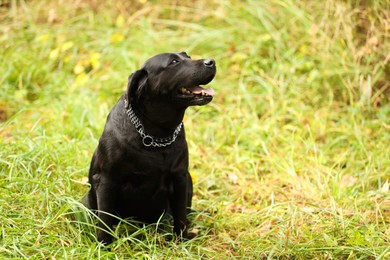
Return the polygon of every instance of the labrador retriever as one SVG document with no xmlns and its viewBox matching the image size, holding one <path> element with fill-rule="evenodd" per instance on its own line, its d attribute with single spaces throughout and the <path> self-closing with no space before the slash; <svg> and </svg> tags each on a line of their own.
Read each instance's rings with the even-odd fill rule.
<svg viewBox="0 0 390 260">
<path fill-rule="evenodd" d="M 89 175 L 90 190 L 84 199 L 85 204 L 97 213 L 100 220 L 97 229 L 97 239 L 104 244 L 112 243 L 113 237 L 106 231 L 116 224 L 117 216 L 124 218 L 130 218 L 146 223 L 156 223 L 162 215 L 169 214 L 173 219 L 174 233 L 183 238 L 188 238 L 188 226 L 187 213 L 192 201 L 192 181 L 188 169 L 188 150 L 182 120 L 187 107 L 196 105 L 200 106 L 208 103 L 213 99 L 214 91 L 211 87 L 206 89 L 200 86 L 205 85 L 212 81 L 216 73 L 216 65 L 213 59 L 192 60 L 185 52 L 179 53 L 163 53 L 155 56 L 146 61 L 142 68 L 136 71 L 129 77 L 127 90 L 112 109 L 107 118 L 105 127 L 91 161 Z"/>
</svg>

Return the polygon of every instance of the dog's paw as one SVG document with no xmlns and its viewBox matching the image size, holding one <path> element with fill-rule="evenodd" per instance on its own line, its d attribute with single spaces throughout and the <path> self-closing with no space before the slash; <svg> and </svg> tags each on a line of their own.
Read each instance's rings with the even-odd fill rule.
<svg viewBox="0 0 390 260">
<path fill-rule="evenodd" d="M 195 229 L 191 230 L 188 234 L 188 238 L 187 239 L 189 240 L 194 238 L 197 237 L 197 236 L 199 232 L 199 230 L 194 228 Z"/>
<path fill-rule="evenodd" d="M 106 246 L 110 245 L 113 241 L 113 237 L 105 231 L 103 230 L 98 230 L 97 233 L 98 242 L 104 245 L 105 246 Z"/>
</svg>

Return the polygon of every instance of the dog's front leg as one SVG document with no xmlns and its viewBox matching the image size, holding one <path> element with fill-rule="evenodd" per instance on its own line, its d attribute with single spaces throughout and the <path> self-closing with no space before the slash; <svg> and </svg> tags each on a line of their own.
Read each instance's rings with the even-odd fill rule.
<svg viewBox="0 0 390 260">
<path fill-rule="evenodd" d="M 187 198 L 187 176 L 188 175 L 184 174 L 180 176 L 176 176 L 174 180 L 173 186 L 174 190 L 173 195 L 171 199 L 172 212 L 174 220 L 174 233 L 179 236 L 181 235 L 182 238 L 188 238 L 188 224 L 186 212 Z"/>
<path fill-rule="evenodd" d="M 110 231 L 114 224 L 117 222 L 115 217 L 113 216 L 116 212 L 116 208 L 117 198 L 116 194 L 118 191 L 115 185 L 111 182 L 107 180 L 102 179 L 97 189 L 97 194 L 98 214 L 99 220 L 97 233 L 98 241 L 103 243 L 107 245 L 111 243 L 113 239 L 112 233 Z"/>
</svg>

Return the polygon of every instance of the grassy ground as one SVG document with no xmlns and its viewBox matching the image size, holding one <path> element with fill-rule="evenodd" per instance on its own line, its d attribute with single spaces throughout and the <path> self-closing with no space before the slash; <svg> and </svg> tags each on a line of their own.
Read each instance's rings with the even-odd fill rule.
<svg viewBox="0 0 390 260">
<path fill-rule="evenodd" d="M 79 1 L 32 1 L 12 0 L 0 2 L 0 254 L 5 258 L 149 259 L 228 259 L 296 258 L 301 259 L 384 259 L 390 257 L 390 197 L 389 192 L 390 170 L 390 2 L 339 0 L 311 1 L 276 0 L 266 1 L 211 0 L 185 1 L 108 1 L 93 0 Z M 128 75 L 136 69 L 149 57 L 160 52 L 186 50 L 193 57 L 211 57 L 217 60 L 218 74 L 212 85 L 218 94 L 209 106 L 189 108 L 185 121 L 190 152 L 190 168 L 195 184 L 194 208 L 201 210 L 210 210 L 212 215 L 194 215 L 193 228 L 198 234 L 196 239 L 182 243 L 167 241 L 164 234 L 156 234 L 153 226 L 135 230 L 128 225 L 120 225 L 116 231 L 117 241 L 107 250 L 98 244 L 94 235 L 93 222 L 79 202 L 88 189 L 86 178 L 91 156 L 104 126 L 106 115 L 124 90 Z"/>
</svg>

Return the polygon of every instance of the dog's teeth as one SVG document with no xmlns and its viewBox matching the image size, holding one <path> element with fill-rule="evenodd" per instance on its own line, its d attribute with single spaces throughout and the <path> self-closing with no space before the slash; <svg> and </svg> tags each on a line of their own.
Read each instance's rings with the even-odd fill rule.
<svg viewBox="0 0 390 260">
<path fill-rule="evenodd" d="M 183 87 L 179 89 L 179 92 L 182 94 L 193 94 L 193 92 L 184 87 Z M 201 94 L 202 95 L 207 95 L 206 92 L 205 94 L 203 90 Z"/>
<path fill-rule="evenodd" d="M 181 89 L 180 87 L 180 91 L 183 95 L 184 94 L 192 93 L 190 91 L 183 87 Z"/>
</svg>

